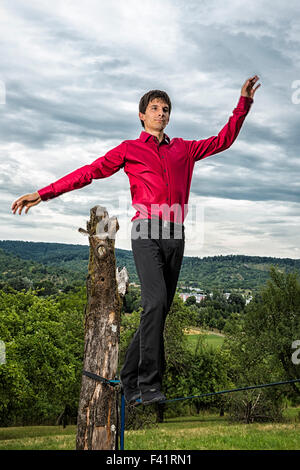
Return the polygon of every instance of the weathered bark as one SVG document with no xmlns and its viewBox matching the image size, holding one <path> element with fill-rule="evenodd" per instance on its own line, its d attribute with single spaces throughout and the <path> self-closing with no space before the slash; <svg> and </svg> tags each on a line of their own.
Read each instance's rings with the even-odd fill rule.
<svg viewBox="0 0 300 470">
<path fill-rule="evenodd" d="M 115 251 L 115 235 L 119 227 L 116 217 L 109 218 L 106 209 L 100 206 L 96 206 L 90 210 L 90 219 L 87 223 L 87 231 L 79 228 L 79 231 L 89 236 L 90 250 L 87 281 L 87 302 L 85 312 L 85 343 L 83 369 L 110 380 L 115 379 L 118 363 L 118 357 L 120 326 L 121 299 L 120 295 L 125 295 L 128 284 L 128 277 L 126 269 L 121 271 L 122 275 L 116 270 Z M 113 386 L 95 380 L 83 375 L 79 402 L 76 445 L 77 450 L 111 450 L 115 449 L 117 427 L 116 404 L 116 393 Z M 122 283 L 119 292 L 116 276 L 121 277 Z"/>
</svg>

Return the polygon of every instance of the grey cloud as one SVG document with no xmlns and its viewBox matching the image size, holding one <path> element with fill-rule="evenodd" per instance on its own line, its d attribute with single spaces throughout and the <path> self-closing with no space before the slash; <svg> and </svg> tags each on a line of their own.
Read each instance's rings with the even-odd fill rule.
<svg viewBox="0 0 300 470">
<path fill-rule="evenodd" d="M 256 223 L 259 225 L 269 225 L 271 226 L 275 224 L 276 225 L 284 225 L 289 222 L 286 221 L 287 216 L 285 214 L 284 218 L 273 219 L 269 218 L 266 220 L 258 220 Z"/>
<path fill-rule="evenodd" d="M 289 42 L 289 36 L 294 18 L 293 3 L 284 9 L 278 1 L 266 16 L 269 3 L 262 5 L 254 1 L 252 17 L 237 7 L 232 19 L 229 14 L 233 7 L 230 3 L 228 16 L 220 17 L 219 8 L 224 8 L 221 2 L 171 0 L 172 7 L 177 11 L 178 24 L 167 26 L 179 32 L 173 54 L 167 57 L 159 57 L 159 52 L 145 54 L 140 44 L 124 42 L 123 31 L 112 31 L 110 35 L 91 39 L 88 32 L 53 12 L 46 10 L 42 3 L 33 5 L 16 0 L 12 3 L 5 0 L 2 7 L 21 20 L 30 38 L 35 38 L 40 52 L 49 53 L 52 68 L 48 76 L 43 57 L 32 50 L 32 60 L 27 61 L 31 51 L 22 50 L 22 38 L 16 27 L 14 37 L 5 38 L 0 50 L 3 58 L 1 78 L 6 80 L 7 102 L 1 109 L 0 141 L 7 150 L 1 150 L 1 158 L 10 164 L 2 170 L 1 191 L 7 198 L 7 192 L 18 195 L 29 192 L 30 167 L 24 177 L 14 178 L 15 173 L 22 176 L 31 152 L 42 169 L 42 157 L 50 148 L 53 166 L 47 161 L 44 170 L 56 174 L 45 186 L 85 164 L 80 162 L 80 146 L 92 145 L 91 163 L 102 154 L 95 155 L 95 141 L 103 148 L 130 138 L 137 138 L 142 129 L 138 117 L 138 101 L 142 94 L 153 88 L 165 89 L 170 95 L 174 105 L 169 126 L 165 129 L 168 136 L 189 139 L 203 139 L 217 134 L 226 123 L 237 103 L 243 80 L 255 73 L 261 76 L 262 86 L 237 139 L 243 143 L 243 152 L 235 144 L 228 150 L 196 163 L 191 189 L 191 195 L 254 201 L 279 201 L 287 204 L 285 219 L 281 223 L 273 216 L 265 221 L 258 220 L 251 233 L 269 230 L 270 236 L 288 238 L 291 251 L 298 234 L 287 222 L 287 216 L 298 216 L 299 188 L 297 179 L 299 171 L 299 106 L 291 103 L 291 81 L 299 78 L 299 42 L 296 35 Z M 95 200 L 105 204 L 113 202 L 121 190 L 130 197 L 127 176 L 119 173 L 106 180 L 96 181 L 76 193 L 76 199 L 81 201 L 73 205 L 61 198 L 52 205 L 59 215 L 85 216 Z M 78 140 L 78 164 L 71 165 L 63 154 L 67 140 L 73 137 Z M 223 91 L 233 97 L 232 104 L 222 108 L 218 98 Z M 24 145 L 24 161 L 15 157 L 9 149 Z M 208 166 L 215 166 L 208 179 L 200 172 Z M 5 216 L 14 229 L 22 222 Z M 31 221 L 21 220 L 25 227 L 36 227 Z M 261 123 L 261 112 L 267 118 Z M 249 143 L 249 150 L 245 152 L 245 143 Z M 220 115 L 227 116 L 221 123 Z M 259 10 L 259 14 L 255 12 L 255 4 Z M 2 205 L 3 212 L 9 209 Z M 270 144 L 274 150 L 268 151 Z"/>
<path fill-rule="evenodd" d="M 133 134 L 138 119 L 127 119 L 133 116 L 124 110 L 111 109 L 110 104 L 105 102 L 95 110 L 95 106 L 87 107 L 84 99 L 70 94 L 67 98 L 66 103 L 56 103 L 28 92 L 20 84 L 10 83 L 7 94 L 7 103 L 4 113 L 4 117 L 6 111 L 10 114 L 15 111 L 15 116 L 5 121 L 0 131 L 2 139 L 30 144 L 35 147 L 42 146 L 66 135 L 74 134 L 81 137 L 110 139 L 116 136 L 124 140 L 128 134 Z M 88 99 L 92 100 L 93 93 Z M 25 110 L 25 118 L 23 114 Z"/>
<path fill-rule="evenodd" d="M 191 192 L 196 195 L 206 197 L 212 197 L 227 198 L 235 200 L 264 201 L 270 200 L 292 202 L 299 202 L 299 189 L 296 185 L 293 189 L 290 183 L 282 184 L 280 174 L 271 184 L 270 180 L 267 184 L 260 176 L 236 175 L 228 169 L 218 168 L 215 173 L 211 173 L 208 180 L 201 176 L 193 177 L 191 188 Z"/>
</svg>

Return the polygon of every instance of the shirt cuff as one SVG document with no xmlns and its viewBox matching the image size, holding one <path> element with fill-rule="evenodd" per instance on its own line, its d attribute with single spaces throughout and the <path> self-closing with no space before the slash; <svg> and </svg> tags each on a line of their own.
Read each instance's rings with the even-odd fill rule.
<svg viewBox="0 0 300 470">
<path fill-rule="evenodd" d="M 240 97 L 238 103 L 236 107 L 236 110 L 243 113 L 248 114 L 249 111 L 253 102 L 253 99 L 249 97 L 247 97 L 240 95 Z"/>
<path fill-rule="evenodd" d="M 253 98 L 249 97 L 246 97 L 241 95 L 239 101 L 238 105 L 239 104 L 240 104 L 244 106 L 250 107 L 250 106 L 253 102 L 254 101 Z"/>
<path fill-rule="evenodd" d="M 49 185 L 45 187 L 38 190 L 37 191 L 40 196 L 43 202 L 54 197 L 53 192 L 51 185 Z"/>
</svg>

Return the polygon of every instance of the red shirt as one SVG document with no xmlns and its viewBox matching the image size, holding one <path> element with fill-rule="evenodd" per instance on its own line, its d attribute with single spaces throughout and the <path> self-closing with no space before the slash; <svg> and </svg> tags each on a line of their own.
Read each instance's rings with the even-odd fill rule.
<svg viewBox="0 0 300 470">
<path fill-rule="evenodd" d="M 188 202 L 194 165 L 197 161 L 225 150 L 230 147 L 236 138 L 254 99 L 240 96 L 238 103 L 227 123 L 217 135 L 203 140 L 187 140 L 180 138 L 174 138 L 170 140 L 166 133 L 161 144 L 156 137 L 142 130 L 139 138 L 134 140 L 126 140 L 91 163 L 79 168 L 38 191 L 43 201 L 54 198 L 66 192 L 83 187 L 91 183 L 93 179 L 107 178 L 123 168 L 129 179 L 133 206 L 137 212 L 131 220 L 142 218 L 160 218 L 183 224 L 188 211 Z"/>
</svg>

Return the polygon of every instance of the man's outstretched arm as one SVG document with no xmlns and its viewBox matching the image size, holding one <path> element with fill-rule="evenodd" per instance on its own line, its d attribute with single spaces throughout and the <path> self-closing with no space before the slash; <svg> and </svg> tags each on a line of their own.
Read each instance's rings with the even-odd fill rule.
<svg viewBox="0 0 300 470">
<path fill-rule="evenodd" d="M 237 105 L 227 123 L 222 129 L 217 136 L 213 136 L 209 138 L 197 141 L 195 140 L 185 140 L 187 147 L 188 154 L 196 161 L 225 150 L 230 147 L 238 135 L 245 118 L 249 111 L 253 100 L 254 94 L 261 84 L 258 84 L 254 89 L 254 85 L 260 78 L 256 75 L 246 80 L 241 90 L 241 95 Z"/>
<path fill-rule="evenodd" d="M 92 163 L 79 168 L 76 170 L 66 175 L 55 182 L 36 191 L 36 192 L 22 196 L 13 202 L 13 203 L 11 208 L 14 214 L 18 209 L 20 215 L 23 208 L 26 207 L 25 214 L 28 212 L 29 208 L 41 202 L 57 197 L 66 192 L 81 188 L 91 183 L 93 179 L 106 178 L 117 172 L 125 164 L 126 148 L 126 143 L 124 142 L 108 152 L 103 156 L 97 159 Z"/>
</svg>

